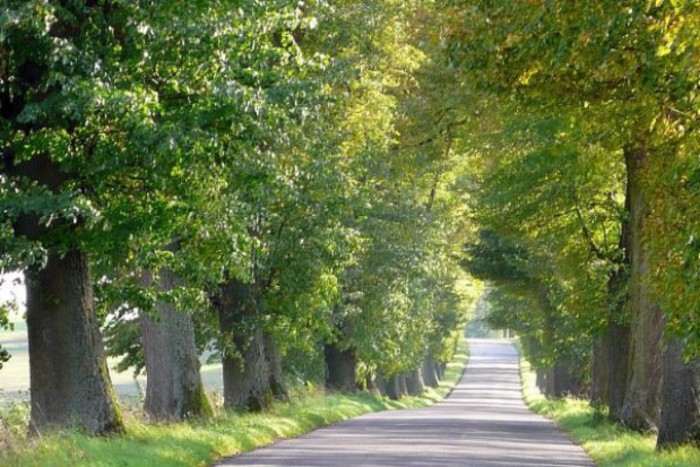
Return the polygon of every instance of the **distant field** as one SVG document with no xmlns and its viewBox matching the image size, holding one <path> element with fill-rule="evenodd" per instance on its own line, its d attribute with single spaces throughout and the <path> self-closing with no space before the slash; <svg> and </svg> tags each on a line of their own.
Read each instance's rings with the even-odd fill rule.
<svg viewBox="0 0 700 467">
<path fill-rule="evenodd" d="M 22 321 L 16 321 L 14 331 L 0 331 L 0 344 L 9 351 L 12 357 L 9 361 L 5 363 L 0 371 L 0 404 L 6 404 L 13 401 L 29 399 L 29 361 L 26 328 L 26 323 Z M 119 373 L 110 368 L 117 362 L 109 362 L 111 379 L 117 394 L 123 403 L 138 404 L 140 394 L 145 390 L 146 378 L 141 376 L 135 381 L 131 371 Z M 201 370 L 203 382 L 208 391 L 221 393 L 223 389 L 223 384 L 221 364 L 203 365 Z"/>
<path fill-rule="evenodd" d="M 10 322 L 12 322 L 15 330 L 0 330 L 0 344 L 17 340 L 26 340 L 27 331 L 25 321 L 21 320 L 14 320 Z"/>
</svg>

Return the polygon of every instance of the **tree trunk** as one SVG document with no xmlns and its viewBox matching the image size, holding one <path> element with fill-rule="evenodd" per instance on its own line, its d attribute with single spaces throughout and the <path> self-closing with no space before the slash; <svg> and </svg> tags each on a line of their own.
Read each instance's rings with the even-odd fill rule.
<svg viewBox="0 0 700 467">
<path fill-rule="evenodd" d="M 50 252 L 45 268 L 33 267 L 26 271 L 27 303 L 27 323 L 29 350 L 31 389 L 31 430 L 40 432 L 51 428 L 80 428 L 95 434 L 122 432 L 124 427 L 116 402 L 106 364 L 103 342 L 95 314 L 91 279 L 87 256 L 73 248 L 63 256 Z"/>
<path fill-rule="evenodd" d="M 642 173 L 648 155 L 643 151 L 635 151 L 625 150 L 630 204 L 630 249 L 631 271 L 629 291 L 630 297 L 631 320 L 629 381 L 621 413 L 622 423 L 630 428 L 644 431 L 656 429 L 658 417 L 661 373 L 660 342 L 663 331 L 662 315 L 658 306 L 652 299 L 647 281 L 649 277 L 650 267 L 650 256 L 643 238 L 648 214 L 648 206 Z"/>
<path fill-rule="evenodd" d="M 218 312 L 221 331 L 232 348 L 225 350 L 223 360 L 224 404 L 226 408 L 259 411 L 269 407 L 272 402 L 272 392 L 270 386 L 270 374 L 265 352 L 264 336 L 258 321 L 258 311 L 254 299 L 251 285 L 235 280 L 230 280 L 221 286 L 219 295 L 214 299 Z"/>
<path fill-rule="evenodd" d="M 398 388 L 399 390 L 400 397 L 403 397 L 408 395 L 408 391 L 406 381 L 406 373 L 402 372 L 397 375 Z"/>
<path fill-rule="evenodd" d="M 327 370 L 326 377 L 326 388 L 337 391 L 352 392 L 357 389 L 356 376 L 356 359 L 353 349 L 340 350 L 336 344 L 325 344 L 325 358 Z"/>
<path fill-rule="evenodd" d="M 424 380 L 424 384 L 430 387 L 436 388 L 439 387 L 439 381 L 437 373 L 435 361 L 431 357 L 426 357 L 423 363 L 422 369 L 422 373 Z"/>
<path fill-rule="evenodd" d="M 175 310 L 172 304 L 161 302 L 156 305 L 154 316 L 141 313 L 141 331 L 147 378 L 145 409 L 150 418 L 159 421 L 179 421 L 186 418 L 211 415 L 213 411 L 203 386 L 200 373 L 200 367 L 194 334 L 194 327 L 191 314 Z M 170 271 L 162 271 L 158 287 L 165 291 L 171 291 L 175 284 L 175 278 Z"/>
<path fill-rule="evenodd" d="M 605 395 L 605 401 L 609 409 L 608 419 L 616 423 L 622 423 L 622 409 L 629 381 L 630 331 L 630 319 L 626 310 L 630 301 L 629 290 L 629 277 L 631 266 L 631 194 L 632 184 L 628 181 L 626 189 L 625 202 L 625 210 L 620 223 L 621 231 L 619 243 L 619 248 L 622 255 L 620 265 L 610 276 L 607 287 L 610 305 L 605 332 L 605 341 L 607 356 L 607 391 Z"/>
<path fill-rule="evenodd" d="M 617 423 L 622 422 L 621 414 L 629 378 L 628 366 L 629 358 L 630 330 L 629 326 L 619 324 L 615 322 L 609 322 L 606 332 L 606 343 L 608 350 L 608 358 L 607 362 L 608 366 L 608 381 L 606 402 L 609 408 L 609 420 Z"/>
<path fill-rule="evenodd" d="M 686 363 L 683 359 L 683 344 L 677 339 L 670 339 L 663 357 L 663 375 L 661 409 L 658 438 L 657 439 L 657 449 L 662 449 L 685 443 L 700 444 L 700 361 L 696 359 Z"/>
<path fill-rule="evenodd" d="M 442 362 L 437 362 L 436 365 L 436 369 L 439 381 L 440 380 L 444 379 L 444 375 L 446 368 L 446 364 Z"/>
<path fill-rule="evenodd" d="M 545 396 L 553 398 L 560 398 L 569 395 L 575 395 L 579 393 L 581 389 L 580 385 L 572 376 L 567 364 L 557 362 L 553 366 L 546 370 L 545 385 Z"/>
<path fill-rule="evenodd" d="M 274 337 L 270 332 L 263 332 L 264 341 L 265 355 L 269 372 L 269 386 L 274 398 L 281 401 L 286 401 L 290 398 L 284 381 L 284 377 L 282 363 L 282 359 Z"/>
<path fill-rule="evenodd" d="M 386 383 L 386 394 L 390 399 L 394 400 L 398 400 L 407 395 L 406 389 L 405 378 L 402 374 L 396 374 L 391 377 L 387 379 L 385 379 Z"/>
<path fill-rule="evenodd" d="M 555 381 L 553 367 L 550 367 L 543 371 L 545 372 L 544 381 L 544 389 L 543 394 L 548 398 L 555 397 L 554 395 L 556 391 L 555 385 Z"/>
<path fill-rule="evenodd" d="M 378 395 L 382 395 L 382 391 L 379 386 L 379 382 L 377 377 L 374 372 L 370 371 L 366 371 L 362 381 L 364 381 L 362 390 L 367 391 L 373 394 Z"/>
<path fill-rule="evenodd" d="M 385 382 L 386 395 L 393 400 L 397 400 L 401 398 L 400 390 L 397 378 L 395 374 L 394 376 L 387 378 L 382 378 Z"/>
<path fill-rule="evenodd" d="M 406 383 L 407 393 L 412 396 L 419 396 L 423 393 L 425 388 L 422 374 L 420 368 L 417 368 L 407 372 L 405 379 Z"/>
<path fill-rule="evenodd" d="M 556 391 L 555 393 L 555 397 L 564 397 L 568 395 L 572 395 L 575 396 L 580 394 L 581 390 L 581 386 L 578 380 L 572 375 L 570 365 L 568 364 L 561 363 L 559 364 L 555 364 L 554 370 Z"/>
<path fill-rule="evenodd" d="M 537 370 L 536 368 L 536 384 L 538 388 L 542 394 L 546 394 L 547 390 L 546 381 L 546 371 L 538 368 Z"/>
<path fill-rule="evenodd" d="M 592 405 L 598 407 L 604 404 L 607 398 L 608 390 L 608 375 L 607 371 L 608 365 L 608 361 L 607 344 L 606 340 L 607 334 L 604 330 L 594 337 L 591 367 L 592 379 L 592 383 L 590 395 L 590 401 Z"/>
<path fill-rule="evenodd" d="M 373 381 L 373 385 L 379 393 L 379 394 L 384 396 L 388 396 L 387 382 L 385 380 L 382 376 L 381 373 L 377 373 L 374 377 Z"/>
</svg>

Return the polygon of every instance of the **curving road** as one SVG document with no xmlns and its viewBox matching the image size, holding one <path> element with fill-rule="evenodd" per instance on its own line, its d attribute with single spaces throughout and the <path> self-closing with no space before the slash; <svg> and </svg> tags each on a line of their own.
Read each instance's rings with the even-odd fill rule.
<svg viewBox="0 0 700 467">
<path fill-rule="evenodd" d="M 518 368 L 518 355 L 509 343 L 490 340 L 470 340 L 471 357 L 465 375 L 450 396 L 441 402 L 429 407 L 415 410 L 391 411 L 369 414 L 312 432 L 299 438 L 281 441 L 269 447 L 222 461 L 219 466 L 351 466 L 402 467 L 406 466 L 435 467 L 458 466 L 594 466 L 581 448 L 573 444 L 551 421 L 528 410 L 522 401 Z"/>
</svg>

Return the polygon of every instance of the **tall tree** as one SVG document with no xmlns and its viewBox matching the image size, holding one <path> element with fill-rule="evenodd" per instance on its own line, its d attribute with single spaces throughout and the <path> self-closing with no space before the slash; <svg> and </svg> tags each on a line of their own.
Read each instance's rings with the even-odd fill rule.
<svg viewBox="0 0 700 467">
<path fill-rule="evenodd" d="M 27 278 L 27 322 L 30 347 L 32 426 L 36 431 L 51 427 L 81 426 L 90 432 L 109 433 L 124 430 L 110 384 L 94 303 L 88 252 L 83 243 L 83 233 L 95 217 L 89 199 L 88 171 L 81 168 L 81 162 L 95 157 L 95 132 L 86 125 L 90 102 L 101 76 L 98 64 L 104 60 L 118 41 L 113 32 L 121 28 L 123 19 L 111 3 L 71 2 L 10 2 L 3 6 L 2 39 L 2 72 L 1 121 L 4 145 L 2 149 L 3 223 L 13 225 L 13 249 L 8 260 L 15 266 L 24 268 Z"/>
</svg>

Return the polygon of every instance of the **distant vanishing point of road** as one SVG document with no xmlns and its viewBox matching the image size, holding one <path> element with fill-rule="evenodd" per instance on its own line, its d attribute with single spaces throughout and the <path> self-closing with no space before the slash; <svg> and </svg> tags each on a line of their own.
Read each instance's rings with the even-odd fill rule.
<svg viewBox="0 0 700 467">
<path fill-rule="evenodd" d="M 299 438 L 281 441 L 271 446 L 236 457 L 223 460 L 218 466 L 295 466 L 352 467 L 356 466 L 397 467 L 415 466 L 421 467 L 473 466 L 496 467 L 529 466 L 595 466 L 582 449 L 574 444 L 549 420 L 528 410 L 523 402 L 521 394 L 517 352 L 509 343 L 491 340 L 470 340 L 471 355 L 467 371 L 448 399 L 429 407 L 415 410 L 391 411 L 369 414 L 312 432 Z"/>
</svg>

